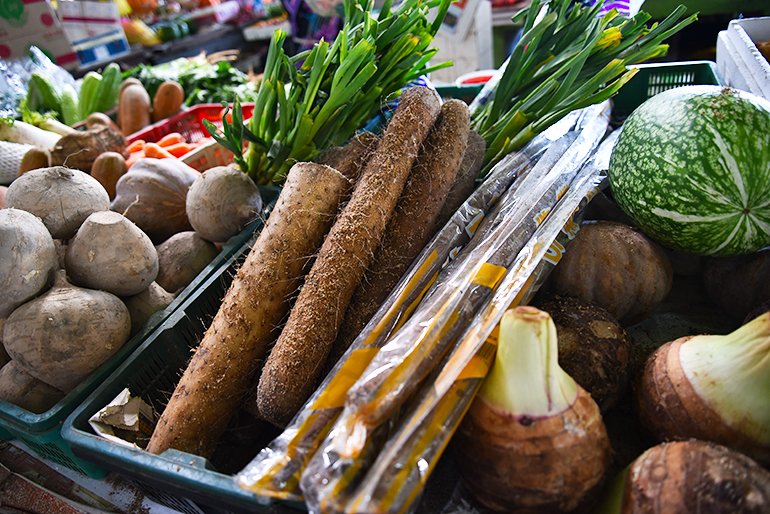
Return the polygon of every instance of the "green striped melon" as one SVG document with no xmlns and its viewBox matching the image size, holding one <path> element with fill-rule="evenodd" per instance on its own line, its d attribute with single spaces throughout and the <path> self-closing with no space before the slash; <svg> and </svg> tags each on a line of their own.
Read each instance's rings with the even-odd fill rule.
<svg viewBox="0 0 770 514">
<path fill-rule="evenodd" d="M 754 252 L 770 244 L 770 102 L 747 92 L 716 86 L 685 86 L 663 92 L 646 101 L 627 118 L 611 158 L 609 176 L 613 195 L 620 206 L 645 233 L 670 247 L 702 255 L 733 255 Z"/>
</svg>

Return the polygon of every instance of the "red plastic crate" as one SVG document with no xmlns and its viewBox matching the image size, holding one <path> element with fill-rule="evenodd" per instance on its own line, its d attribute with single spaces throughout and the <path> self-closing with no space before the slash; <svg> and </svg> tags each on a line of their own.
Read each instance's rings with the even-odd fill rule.
<svg viewBox="0 0 770 514">
<path fill-rule="evenodd" d="M 128 136 L 126 140 L 129 144 L 139 139 L 149 142 L 156 142 L 169 133 L 176 132 L 181 134 L 191 143 L 209 137 L 202 120 L 209 120 L 220 129 L 222 125 L 221 116 L 223 105 L 211 103 L 212 104 L 199 104 L 149 126 Z M 244 103 L 242 107 L 244 120 L 250 118 L 253 112 L 254 103 Z"/>
</svg>

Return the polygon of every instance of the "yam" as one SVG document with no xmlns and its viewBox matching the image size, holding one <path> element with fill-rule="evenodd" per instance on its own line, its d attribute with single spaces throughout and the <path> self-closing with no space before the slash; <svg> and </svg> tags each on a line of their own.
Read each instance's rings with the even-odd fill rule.
<svg viewBox="0 0 770 514">
<path fill-rule="evenodd" d="M 336 169 L 346 177 L 354 184 L 357 182 L 366 163 L 376 149 L 380 139 L 376 134 L 366 131 L 354 136 L 348 144 L 327 150 L 319 159 L 320 163 L 330 166 Z"/>
<path fill-rule="evenodd" d="M 34 413 L 42 413 L 47 411 L 64 397 L 64 393 L 53 387 L 39 380 L 28 373 L 15 362 L 11 360 L 0 368 L 0 399 L 8 402 Z"/>
<path fill-rule="evenodd" d="M 114 199 L 116 192 L 116 184 L 120 177 L 128 171 L 126 161 L 122 154 L 115 152 L 105 152 L 98 156 L 92 166 L 91 174 L 105 189 L 109 196 L 110 200 Z"/>
<path fill-rule="evenodd" d="M 18 176 L 20 176 L 30 171 L 37 169 L 49 167 L 51 166 L 51 157 L 50 152 L 46 149 L 33 147 L 25 153 L 19 166 Z"/>
<path fill-rule="evenodd" d="M 135 295 L 128 297 L 123 300 L 129 312 L 131 321 L 131 336 L 140 332 L 155 313 L 161 311 L 170 305 L 174 299 L 174 295 L 169 293 L 156 283 L 153 282 L 143 291 Z"/>
<path fill-rule="evenodd" d="M 252 249 L 238 272 L 217 313 L 179 382 L 154 431 L 147 450 L 159 454 L 170 447 L 204 456 L 210 454 L 232 415 L 237 410 L 268 347 L 276 336 L 276 331 L 289 309 L 290 299 L 296 292 L 309 257 L 316 252 L 332 223 L 340 201 L 348 192 L 351 183 L 333 168 L 311 163 L 298 163 L 291 168 L 275 206 Z"/>
<path fill-rule="evenodd" d="M 266 420 L 283 427 L 303 404 L 316 385 L 335 339 L 350 298 L 370 263 L 400 196 L 420 147 L 439 113 L 441 100 L 431 89 L 415 86 L 404 93 L 375 153 L 371 157 L 347 204 L 332 227 L 319 252 L 285 326 L 268 357 L 259 380 L 257 392 L 257 410 Z"/>
<path fill-rule="evenodd" d="M 486 141 L 476 132 L 472 130 L 468 133 L 467 147 L 460 168 L 452 185 L 436 222 L 436 231 L 444 226 L 452 216 L 468 198 L 472 194 L 476 187 L 476 181 L 483 163 L 483 159 L 486 149 Z"/>
<path fill-rule="evenodd" d="M 386 228 L 384 236 L 371 265 L 367 270 L 352 298 L 330 357 L 327 367 L 332 366 L 340 358 L 394 288 L 411 263 L 432 236 L 441 210 L 450 188 L 454 183 L 465 154 L 470 126 L 470 117 L 467 104 L 459 100 L 449 100 L 442 106 L 438 119 L 425 140 L 394 213 Z"/>
<path fill-rule="evenodd" d="M 212 242 L 224 242 L 241 231 L 249 223 L 257 218 L 262 208 L 262 198 L 256 185 L 246 174 L 232 166 L 220 166 L 209 169 L 199 176 L 189 189 L 186 199 L 186 208 L 187 216 L 194 230 L 202 237 Z"/>
<path fill-rule="evenodd" d="M 131 296 L 139 293 L 148 287 L 156 278 L 158 271 L 158 259 L 157 252 L 150 239 L 136 225 L 119 213 L 108 211 L 102 211 L 90 215 L 67 246 L 65 257 L 65 268 L 73 283 L 86 288 L 102 290 L 120 296 Z"/>
<path fill-rule="evenodd" d="M 129 83 L 120 89 L 118 104 L 118 123 L 124 136 L 128 136 L 138 131 L 143 129 L 151 123 L 151 100 L 147 91 L 141 83 Z"/>
<path fill-rule="evenodd" d="M 67 282 L 65 272 L 57 272 L 53 287 L 43 295 L 17 308 L 6 321 L 3 333 L 3 343 L 10 357 L 30 375 L 66 393 L 73 389 L 95 369 L 116 352 L 127 340 L 131 326 L 128 310 L 120 299 L 110 293 L 75 287 Z"/>
<path fill-rule="evenodd" d="M 171 80 L 165 80 L 158 88 L 153 98 L 152 115 L 153 123 L 167 118 L 179 112 L 184 102 L 185 96 L 184 90 L 178 82 Z"/>
<path fill-rule="evenodd" d="M 98 127 L 103 126 L 107 127 L 116 133 L 121 133 L 121 131 L 117 124 L 106 114 L 101 112 L 96 112 L 89 114 L 85 121 L 88 129 L 93 129 Z"/>
<path fill-rule="evenodd" d="M 25 211 L 13 208 L 0 209 L 0 292 L 0 319 L 8 317 L 14 309 L 31 299 L 49 285 L 58 266 L 58 262 L 54 241 L 42 221 L 37 217 Z"/>
<path fill-rule="evenodd" d="M 159 270 L 155 282 L 169 293 L 177 293 L 189 284 L 218 254 L 218 250 L 214 244 L 204 239 L 194 231 L 185 231 L 174 235 L 156 247 L 158 258 Z"/>
<path fill-rule="evenodd" d="M 73 236 L 86 218 L 94 212 L 109 210 L 109 196 L 101 184 L 95 179 L 82 171 L 61 166 L 54 166 L 30 171 L 13 182 L 6 194 L 7 206 L 27 211 L 40 218 L 51 234 L 53 238 L 66 240 Z"/>
</svg>

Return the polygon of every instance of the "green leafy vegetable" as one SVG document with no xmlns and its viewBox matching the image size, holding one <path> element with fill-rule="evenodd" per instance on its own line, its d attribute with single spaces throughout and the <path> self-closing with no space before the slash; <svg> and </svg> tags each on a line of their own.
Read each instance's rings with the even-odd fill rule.
<svg viewBox="0 0 770 514">
<path fill-rule="evenodd" d="M 254 115 L 249 122 L 248 130 L 241 130 L 240 114 L 235 107 L 232 124 L 224 122 L 223 132 L 219 133 L 209 126 L 210 133 L 231 150 L 241 149 L 244 139 L 249 143 L 243 159 L 235 160 L 258 184 L 282 183 L 287 171 L 295 162 L 311 160 L 322 150 L 345 141 L 380 109 L 385 101 L 398 95 L 401 88 L 422 75 L 452 64 L 445 63 L 430 67 L 428 62 L 438 50 L 429 47 L 450 5 L 450 0 L 406 0 L 392 11 L 392 1 L 386 0 L 377 17 L 372 15 L 373 0 L 345 0 L 345 25 L 333 42 L 319 41 L 312 49 L 290 57 L 285 54 L 283 48 L 286 32 L 276 30 L 269 47 L 264 75 L 255 100 Z M 436 19 L 428 22 L 428 11 L 436 7 Z"/>
<path fill-rule="evenodd" d="M 504 156 L 526 144 L 530 139 L 556 122 L 571 111 L 599 103 L 613 96 L 636 73 L 627 66 L 665 55 L 668 49 L 663 41 L 697 19 L 696 14 L 680 21 L 686 9 L 680 5 L 664 21 L 647 26 L 650 15 L 642 11 L 632 18 L 622 16 L 614 9 L 598 17 L 602 2 L 589 7 L 567 0 L 533 0 L 529 6 L 515 15 L 513 19 L 523 25 L 521 38 L 513 50 L 491 100 L 473 113 L 473 126 L 487 142 L 483 175 Z"/>
</svg>

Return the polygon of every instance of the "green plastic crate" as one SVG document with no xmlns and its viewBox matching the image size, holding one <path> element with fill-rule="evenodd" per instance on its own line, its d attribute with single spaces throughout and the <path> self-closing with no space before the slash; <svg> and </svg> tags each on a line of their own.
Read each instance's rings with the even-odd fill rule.
<svg viewBox="0 0 770 514">
<path fill-rule="evenodd" d="M 619 90 L 613 100 L 613 118 L 621 123 L 629 114 L 646 100 L 659 93 L 672 88 L 690 85 L 722 85 L 716 71 L 716 64 L 711 61 L 683 61 L 679 62 L 656 63 L 631 66 L 639 70 L 635 76 Z"/>
<path fill-rule="evenodd" d="M 0 439 L 5 440 L 19 439 L 39 456 L 93 478 L 102 478 L 107 474 L 106 469 L 73 454 L 69 444 L 62 438 L 61 429 L 64 421 L 87 396 L 91 392 L 110 378 L 111 374 L 156 328 L 200 288 L 207 278 L 221 270 L 233 255 L 239 251 L 261 225 L 261 219 L 248 225 L 243 231 L 224 244 L 220 252 L 176 298 L 167 308 L 154 315 L 143 329 L 127 341 L 116 354 L 98 368 L 86 379 L 49 410 L 40 414 L 33 413 L 7 402 L 0 400 Z M 277 195 L 277 188 L 264 188 L 262 191 L 264 203 L 272 202 Z"/>
<path fill-rule="evenodd" d="M 248 254 L 254 240 L 245 244 L 215 273 L 209 276 L 196 293 L 189 296 L 179 308 L 159 326 L 123 364 L 75 410 L 65 422 L 62 432 L 64 438 L 78 454 L 105 467 L 123 474 L 145 486 L 155 501 L 177 510 L 182 497 L 215 507 L 266 513 L 294 512 L 303 506 L 279 502 L 268 505 L 259 502 L 254 495 L 237 487 L 231 476 L 215 471 L 207 460 L 195 455 L 171 449 L 158 456 L 141 450 L 118 445 L 95 435 L 87 420 L 112 400 L 126 387 L 132 394 L 140 396 L 157 410 L 162 410 L 188 362 L 192 349 L 196 347 L 217 311 L 238 267 Z"/>
</svg>

